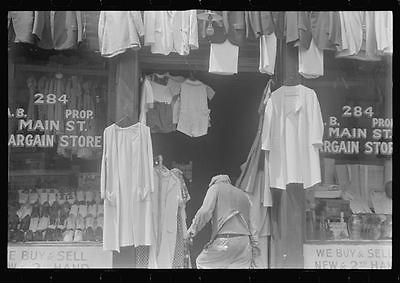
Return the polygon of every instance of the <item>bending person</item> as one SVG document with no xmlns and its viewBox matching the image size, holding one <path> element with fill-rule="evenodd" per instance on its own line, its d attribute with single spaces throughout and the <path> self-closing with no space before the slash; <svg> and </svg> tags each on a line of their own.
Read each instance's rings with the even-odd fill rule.
<svg viewBox="0 0 400 283">
<path fill-rule="evenodd" d="M 212 229 L 211 240 L 204 248 L 196 260 L 197 268 L 207 269 L 212 268 L 233 268 L 237 269 L 254 267 L 254 258 L 260 254 L 250 221 L 250 201 L 246 193 L 230 184 L 228 175 L 220 175 L 212 178 L 210 185 L 202 205 L 196 214 L 188 231 L 189 236 L 194 237 L 205 225 L 211 218 L 212 222 Z"/>
</svg>

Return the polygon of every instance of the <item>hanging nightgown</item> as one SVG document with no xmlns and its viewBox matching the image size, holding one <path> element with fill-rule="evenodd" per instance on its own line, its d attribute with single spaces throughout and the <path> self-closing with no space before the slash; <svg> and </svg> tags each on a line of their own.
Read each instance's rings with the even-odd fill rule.
<svg viewBox="0 0 400 283">
<path fill-rule="evenodd" d="M 101 169 L 101 196 L 104 200 L 104 218 L 103 241 L 103 249 L 119 251 L 122 246 L 141 246 L 153 244 L 153 230 L 151 194 L 154 190 L 153 167 L 153 156 L 150 129 L 142 123 L 136 123 L 136 124 L 123 128 L 113 124 L 105 129 L 103 141 L 103 153 Z"/>
</svg>

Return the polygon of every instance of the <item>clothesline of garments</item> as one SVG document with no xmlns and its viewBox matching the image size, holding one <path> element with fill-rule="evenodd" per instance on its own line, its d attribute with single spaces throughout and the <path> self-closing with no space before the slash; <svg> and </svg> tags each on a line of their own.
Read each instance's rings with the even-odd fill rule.
<svg viewBox="0 0 400 283">
<path fill-rule="evenodd" d="M 324 50 L 336 51 L 336 57 L 372 61 L 381 60 L 381 55 L 391 55 L 393 51 L 393 16 L 391 11 L 310 11 L 288 12 L 254 11 L 220 11 L 215 13 L 220 15 L 219 19 L 211 22 L 213 32 L 209 34 L 206 20 L 200 20 L 199 24 L 197 16 L 202 10 L 187 10 L 184 11 L 100 11 L 97 25 L 86 24 L 87 12 L 75 11 L 13 11 L 8 13 L 9 41 L 33 43 L 41 48 L 61 50 L 77 48 L 78 44 L 84 41 L 87 33 L 98 34 L 98 45 L 88 47 L 98 51 L 105 57 L 114 57 L 130 49 L 137 50 L 145 46 L 149 47 L 151 53 L 167 55 L 174 53 L 186 56 L 192 50 L 199 49 L 199 33 L 211 43 L 210 51 L 209 72 L 220 74 L 237 74 L 239 47 L 243 46 L 247 40 L 259 40 L 259 71 L 272 75 L 275 68 L 277 39 L 283 40 L 287 44 L 298 47 L 299 59 L 299 73 L 306 78 L 317 78 L 324 74 L 323 60 Z"/>
<path fill-rule="evenodd" d="M 393 54 L 393 16 L 391 11 L 347 11 L 313 12 L 306 11 L 294 12 L 273 12 L 261 11 L 242 12 L 230 12 L 232 18 L 241 23 L 236 26 L 242 27 L 235 29 L 236 34 L 220 27 L 219 31 L 220 35 L 210 39 L 211 44 L 210 55 L 209 72 L 221 74 L 237 74 L 237 67 L 239 48 L 245 37 L 245 32 L 247 38 L 252 35 L 259 39 L 259 72 L 274 75 L 275 64 L 277 53 L 277 39 L 283 40 L 287 44 L 298 48 L 298 71 L 304 78 L 313 79 L 324 75 L 324 68 L 323 59 L 325 50 L 335 51 L 335 58 L 344 58 L 368 61 L 381 61 L 381 56 Z"/>
<path fill-rule="evenodd" d="M 185 204 L 190 198 L 181 170 L 175 168 L 170 170 L 161 164 L 153 166 L 153 155 L 150 128 L 139 122 L 127 127 L 123 127 L 113 124 L 104 130 L 103 153 L 101 168 L 101 196 L 104 201 L 104 223 L 103 250 L 120 251 L 120 247 L 134 246 L 140 255 L 137 259 L 142 267 L 157 268 L 176 268 L 183 267 L 185 256 L 184 233 L 186 233 L 186 221 Z"/>
<path fill-rule="evenodd" d="M 101 135 L 105 124 L 104 109 L 104 97 L 106 97 L 107 88 L 105 84 L 98 80 L 86 79 L 81 76 L 72 75 L 68 77 L 64 75 L 60 78 L 55 74 L 50 74 L 39 77 L 31 74 L 26 81 L 29 93 L 28 112 L 27 111 L 28 119 L 46 121 L 59 121 L 59 127 L 57 130 L 51 129 L 45 129 L 45 134 L 65 135 L 90 136 Z M 58 142 L 57 153 L 65 157 L 77 156 L 79 158 L 92 159 L 101 155 L 101 151 L 95 148 L 83 147 L 69 143 L 68 147 L 62 146 Z M 85 126 L 83 130 L 76 124 L 73 130 L 66 131 L 66 126 L 67 120 L 77 121 L 82 119 L 76 117 L 76 115 L 66 118 L 66 109 L 73 110 L 78 110 L 93 111 L 93 119 L 85 119 Z M 35 103 L 38 99 L 38 94 L 43 95 L 44 102 L 49 94 L 54 95 L 53 99 L 53 103 Z"/>
<path fill-rule="evenodd" d="M 166 133 L 178 131 L 191 137 L 199 137 L 207 134 L 208 129 L 211 125 L 210 120 L 210 110 L 208 107 L 208 101 L 214 97 L 215 91 L 209 86 L 194 78 L 185 78 L 181 76 L 173 76 L 168 73 L 160 74 L 154 73 L 144 77 L 142 84 L 141 95 L 141 102 L 140 121 L 150 127 L 152 133 Z"/>
</svg>

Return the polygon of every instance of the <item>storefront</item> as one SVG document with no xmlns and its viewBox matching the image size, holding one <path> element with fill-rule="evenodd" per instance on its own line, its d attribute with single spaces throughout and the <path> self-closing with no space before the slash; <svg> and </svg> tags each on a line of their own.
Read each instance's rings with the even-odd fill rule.
<svg viewBox="0 0 400 283">
<path fill-rule="evenodd" d="M 392 89 L 392 34 L 391 12 L 250 12 L 208 13 L 199 10 L 174 12 L 76 12 L 9 12 L 8 109 L 8 213 L 8 267 L 13 268 L 110 268 L 114 267 L 175 268 L 195 268 L 195 260 L 210 237 L 210 227 L 203 228 L 190 247 L 183 238 L 206 194 L 211 177 L 224 173 L 253 200 L 253 215 L 262 252 L 258 268 L 391 269 L 391 221 Z M 280 105 L 295 106 L 299 117 L 306 113 L 307 120 L 290 123 L 293 135 L 286 136 L 285 151 L 278 147 Z M 181 21 L 182 27 L 174 32 L 155 29 L 158 19 Z M 307 157 L 293 145 L 310 139 L 319 147 L 305 147 L 312 157 Z M 281 105 L 278 98 L 281 91 L 295 94 Z M 358 34 L 347 33 L 342 27 L 352 21 Z M 306 100 L 291 100 L 300 87 Z M 138 187 L 138 196 L 123 190 L 125 186 Z M 114 153 L 126 155 L 125 163 L 111 158 Z M 117 179 L 120 189 L 119 193 L 108 189 Z M 277 177 L 281 168 L 290 171 L 284 179 Z M 117 133 L 136 131 L 141 134 L 123 137 Z M 244 19 L 240 28 L 232 28 L 234 20 Z M 128 36 L 121 39 L 112 32 L 118 29 Z M 298 26 L 296 18 L 309 26 L 303 29 Z M 113 219 L 114 207 L 119 207 L 119 216 Z M 277 150 L 286 154 L 284 164 Z M 131 175 L 140 176 L 140 185 Z M 127 204 L 130 198 L 135 205 Z"/>
</svg>

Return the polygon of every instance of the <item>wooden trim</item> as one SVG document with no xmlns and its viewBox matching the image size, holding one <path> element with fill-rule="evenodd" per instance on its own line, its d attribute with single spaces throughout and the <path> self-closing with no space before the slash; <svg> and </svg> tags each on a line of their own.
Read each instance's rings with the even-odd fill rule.
<svg viewBox="0 0 400 283">
<path fill-rule="evenodd" d="M 142 70 L 191 70 L 208 72 L 209 66 L 209 60 L 208 56 L 204 57 L 197 56 L 197 57 L 192 56 L 168 55 L 168 56 L 156 54 L 140 54 L 139 59 Z M 238 72 L 258 72 L 258 64 L 259 66 L 258 58 L 244 57 L 239 57 L 238 64 Z"/>
<path fill-rule="evenodd" d="M 36 170 L 19 170 L 11 171 L 10 174 L 11 177 L 30 176 L 68 176 L 74 173 L 73 171 L 69 170 L 59 170 L 61 171 L 54 170 L 38 169 Z"/>
<path fill-rule="evenodd" d="M 107 77 L 108 75 L 108 71 L 104 69 L 105 70 L 93 69 L 82 69 L 76 66 L 74 67 L 68 67 L 61 65 L 62 67 L 51 66 L 41 65 L 16 64 L 15 67 L 17 72 L 21 71 L 24 72 L 48 72 L 50 73 L 61 72 L 65 74 L 73 75 L 100 76 Z"/>
<path fill-rule="evenodd" d="M 11 60 L 9 56 L 8 61 L 8 105 L 12 110 L 13 108 L 15 99 L 14 95 L 15 91 L 15 65 L 12 59 Z M 8 146 L 8 181 L 10 181 L 10 177 L 11 169 L 10 171 L 11 155 L 11 148 L 12 147 Z M 8 118 L 8 139 L 12 133 L 13 126 L 15 122 L 15 120 L 11 119 Z"/>
<path fill-rule="evenodd" d="M 115 60 L 111 60 L 109 61 L 108 74 L 108 81 L 107 102 L 107 125 L 108 125 L 112 124 L 115 120 L 115 110 L 116 98 L 115 100 L 116 94 L 115 90 L 116 88 L 116 62 Z"/>
</svg>

